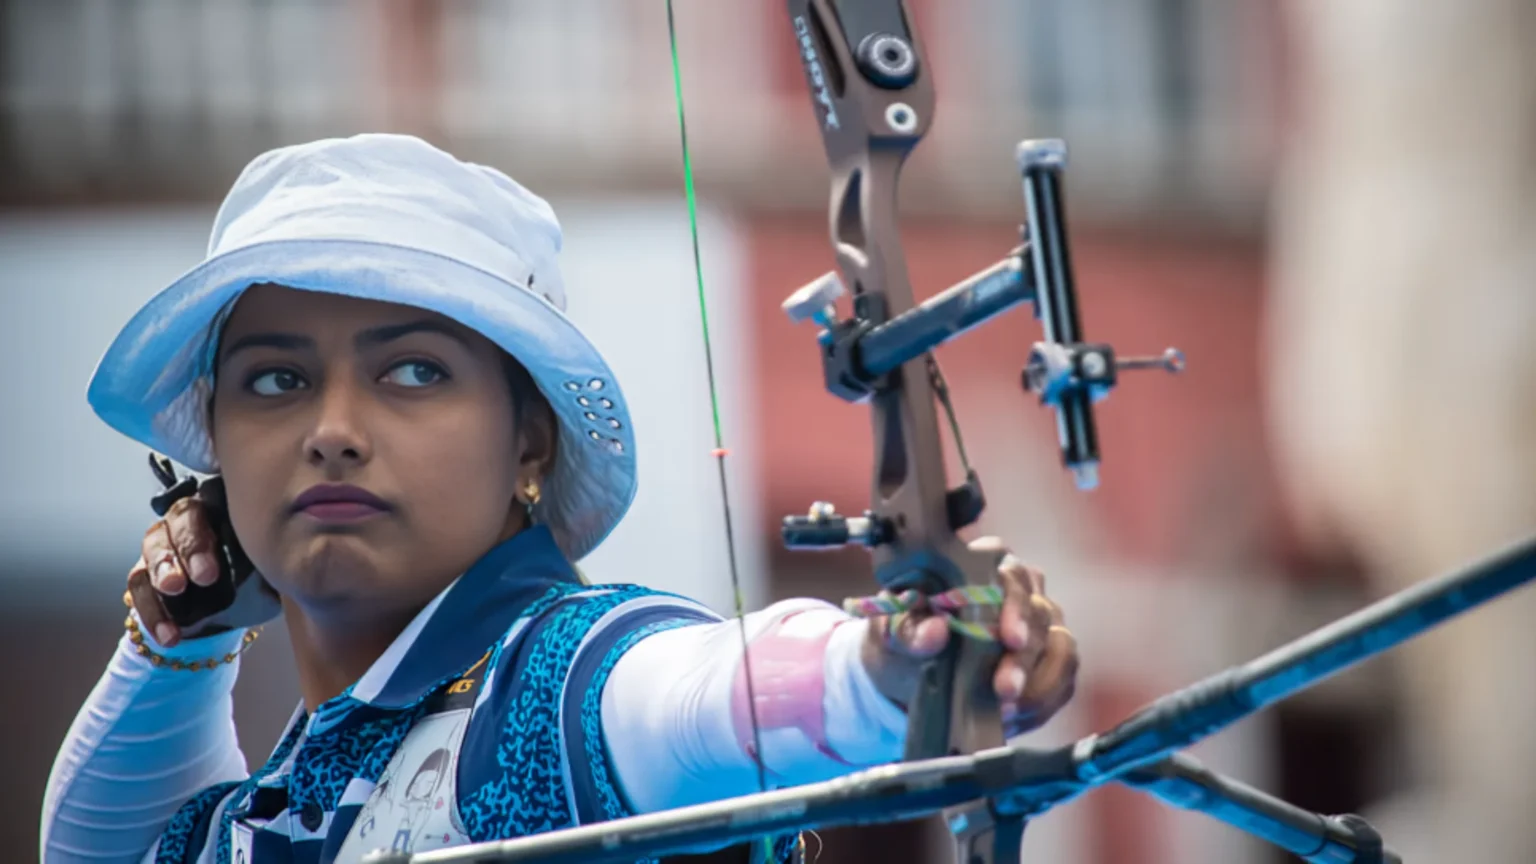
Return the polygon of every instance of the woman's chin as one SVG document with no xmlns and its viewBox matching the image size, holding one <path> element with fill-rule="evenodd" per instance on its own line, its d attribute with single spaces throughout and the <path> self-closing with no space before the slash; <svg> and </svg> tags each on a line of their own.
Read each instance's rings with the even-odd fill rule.
<svg viewBox="0 0 1536 864">
<path fill-rule="evenodd" d="M 311 536 L 289 551 L 288 566 L 284 568 L 288 576 L 289 592 L 313 602 L 352 598 L 377 592 L 385 581 L 383 572 L 391 557 L 368 538 L 354 534 L 335 534 L 328 533 Z"/>
</svg>

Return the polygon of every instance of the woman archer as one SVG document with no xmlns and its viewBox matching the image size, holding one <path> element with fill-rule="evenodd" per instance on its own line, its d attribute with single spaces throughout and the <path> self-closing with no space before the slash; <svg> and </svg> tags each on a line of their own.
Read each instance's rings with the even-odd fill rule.
<svg viewBox="0 0 1536 864">
<path fill-rule="evenodd" d="M 146 304 L 109 347 L 88 389 L 91 406 L 111 427 L 198 472 L 220 475 L 225 498 L 217 512 L 197 495 L 179 500 L 148 531 L 128 577 L 126 633 L 63 743 L 44 799 L 41 852 L 44 862 L 353 862 L 373 848 L 405 845 L 414 850 L 513 837 L 757 791 L 760 772 L 777 786 L 813 782 L 899 758 L 918 666 L 951 639 L 946 621 L 926 614 L 858 620 L 819 600 L 788 600 L 730 622 L 690 599 L 625 584 L 587 586 L 573 566 L 621 520 L 637 488 L 634 442 L 623 390 L 597 350 L 563 313 L 559 225 L 547 204 L 498 171 L 460 161 L 411 136 L 366 135 L 277 149 L 255 159 L 238 178 L 217 214 L 206 260 Z M 1077 648 L 1037 574 L 988 538 L 1005 591 L 994 685 L 1014 734 L 1042 724 L 1072 696 Z M 279 615 L 290 633 L 302 698 L 270 759 L 249 774 L 236 742 L 230 704 L 240 651 Z M 234 604 L 194 621 L 168 612 L 180 598 L 233 582 Z M 794 857 L 794 837 L 744 848 L 741 860 Z M 755 672 L 753 704 L 743 688 L 743 628 Z M 388 782 L 422 774 L 425 756 L 440 752 L 431 784 Z M 382 799 L 432 786 L 413 809 Z"/>
</svg>

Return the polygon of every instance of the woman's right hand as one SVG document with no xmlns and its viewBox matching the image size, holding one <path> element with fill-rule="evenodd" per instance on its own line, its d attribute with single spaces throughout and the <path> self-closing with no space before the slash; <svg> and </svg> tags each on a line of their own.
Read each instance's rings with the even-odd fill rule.
<svg viewBox="0 0 1536 864">
<path fill-rule="evenodd" d="M 203 504 L 195 495 L 176 501 L 144 535 L 140 560 L 131 568 L 127 581 L 129 598 L 143 626 L 161 646 L 171 647 L 183 639 L 193 639 L 230 630 L 261 625 L 281 614 L 280 598 L 259 573 L 252 571 L 235 586 L 235 601 L 225 608 L 179 626 L 168 613 L 164 598 L 181 595 L 190 585 L 211 586 L 221 579 L 233 579 L 234 575 L 221 571 L 219 563 L 223 555 Z"/>
</svg>

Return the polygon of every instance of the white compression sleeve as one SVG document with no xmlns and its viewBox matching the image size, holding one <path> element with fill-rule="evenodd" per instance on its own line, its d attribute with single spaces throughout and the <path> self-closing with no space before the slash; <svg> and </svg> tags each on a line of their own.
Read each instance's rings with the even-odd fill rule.
<svg viewBox="0 0 1536 864">
<path fill-rule="evenodd" d="M 240 661 L 194 672 L 158 668 L 137 653 L 125 633 L 105 672 L 80 710 L 61 747 L 47 784 L 41 820 L 40 859 L 46 864 L 61 862 L 140 862 L 180 806 L 199 791 L 214 784 L 248 776 L 234 728 L 231 696 Z M 146 643 L 158 654 L 184 660 L 219 658 L 239 648 L 244 629 L 162 648 L 146 633 Z"/>
<path fill-rule="evenodd" d="M 758 791 L 758 777 L 743 672 L 740 621 L 732 620 L 665 631 L 640 640 L 617 661 L 602 695 L 602 729 L 623 792 L 636 812 L 650 812 Z M 876 690 L 859 657 L 868 624 L 818 600 L 786 600 L 746 617 L 757 712 L 770 788 L 815 782 L 900 758 L 906 729 L 905 713 Z"/>
</svg>

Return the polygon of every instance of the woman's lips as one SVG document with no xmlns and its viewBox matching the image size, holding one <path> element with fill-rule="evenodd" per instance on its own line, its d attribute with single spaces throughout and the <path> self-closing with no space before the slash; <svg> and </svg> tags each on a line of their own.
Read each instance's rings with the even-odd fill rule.
<svg viewBox="0 0 1536 864">
<path fill-rule="evenodd" d="M 354 502 L 335 501 L 314 503 L 299 510 L 303 514 L 320 521 L 331 522 L 356 522 L 377 515 L 382 515 L 385 511 L 369 504 Z"/>
<path fill-rule="evenodd" d="M 293 512 L 323 522 L 356 522 L 386 513 L 390 508 L 387 502 L 365 489 L 347 484 L 319 484 L 307 490 L 296 498 L 292 507 Z"/>
</svg>

